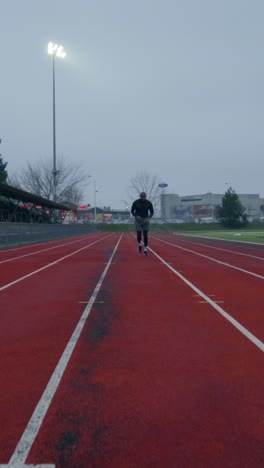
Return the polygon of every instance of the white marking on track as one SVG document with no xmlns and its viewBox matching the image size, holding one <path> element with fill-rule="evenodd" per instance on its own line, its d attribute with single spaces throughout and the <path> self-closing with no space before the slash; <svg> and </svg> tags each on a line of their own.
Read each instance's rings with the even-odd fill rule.
<svg viewBox="0 0 264 468">
<path fill-rule="evenodd" d="M 241 240 L 224 238 L 221 238 L 205 236 L 199 236 L 191 234 L 186 234 L 188 233 L 183 234 L 179 233 L 174 233 L 174 234 L 182 236 L 188 236 L 198 239 L 198 238 L 212 240 L 218 240 L 233 243 L 238 243 L 248 245 L 256 245 L 261 246 L 264 244 L 260 242 L 256 242 Z"/>
<path fill-rule="evenodd" d="M 109 235 L 95 241 L 87 246 L 85 246 L 65 256 L 60 258 L 53 262 L 48 264 L 41 268 L 36 270 L 13 281 L 1 287 L 0 288 L 0 292 L 8 288 L 13 285 L 18 283 L 52 266 L 82 251 L 103 240 L 111 236 Z"/>
<path fill-rule="evenodd" d="M 152 249 L 150 249 L 155 256 L 168 268 L 183 281 L 194 291 L 200 296 L 209 304 L 220 314 L 227 320 L 237 329 L 250 341 L 262 351 L 264 351 L 264 343 L 256 337 L 248 330 L 242 325 L 211 299 L 197 287 L 186 278 L 180 273 L 171 266 L 161 257 Z"/>
<path fill-rule="evenodd" d="M 0 468 L 55 468 L 55 465 L 53 464 L 21 464 L 17 465 L 11 464 L 0 464 Z"/>
<path fill-rule="evenodd" d="M 62 247 L 66 246 L 83 241 L 87 240 L 89 239 L 84 238 L 73 241 L 69 242 L 68 242 L 50 247 L 40 250 L 31 252 L 26 254 L 21 255 L 0 261 L 0 264 L 6 263 L 8 262 L 15 261 L 19 259 L 34 255 L 36 255 L 36 254 L 48 251 Z"/>
<path fill-rule="evenodd" d="M 11 458 L 8 465 L 2 465 L 5 466 L 19 468 L 26 465 L 25 464 L 26 459 L 38 433 L 54 396 L 57 390 L 67 365 L 71 357 L 90 312 L 107 273 L 120 242 L 123 234 L 122 233 L 107 264 L 92 294 L 88 304 L 85 308 L 83 313 L 65 349 L 37 405 Z M 38 465 L 43 467 L 44 465 Z M 47 465 L 51 467 L 53 465 Z"/>
<path fill-rule="evenodd" d="M 228 252 L 234 253 L 234 254 L 248 257 L 257 259 L 263 261 L 264 261 L 264 257 L 260 257 L 255 255 L 247 254 L 240 252 L 234 251 L 230 249 L 226 249 L 210 245 L 204 244 L 202 244 L 198 242 L 194 242 L 182 239 L 180 239 L 180 242 L 184 242 L 190 244 L 199 246 L 209 248 L 216 250 L 224 251 L 230 253 Z M 207 238 L 205 239 L 210 239 L 208 238 Z M 216 240 L 221 240 L 219 239 L 218 239 Z M 260 244 L 259 244 L 257 245 L 262 245 Z M 204 236 L 203 238 L 205 238 Z M 155 239 L 157 239 L 156 237 Z"/>
<path fill-rule="evenodd" d="M 264 279 L 264 276 L 260 275 L 230 264 L 213 258 L 195 251 L 180 246 L 161 239 L 159 238 L 153 238 L 155 239 L 166 244 L 170 245 L 174 247 L 185 251 L 190 252 L 194 254 L 210 260 L 222 265 L 227 266 L 234 269 L 242 272 L 256 277 L 262 279 Z"/>
<path fill-rule="evenodd" d="M 66 237 L 61 239 L 61 238 L 54 239 L 48 240 L 41 242 L 40 241 L 33 244 L 28 243 L 30 244 L 21 245 L 17 247 L 11 247 L 7 249 L 2 248 L 0 249 L 0 253 L 13 252 L 19 250 L 25 249 L 29 249 L 35 246 L 37 246 L 55 243 L 57 242 L 58 243 L 68 239 L 76 238 L 82 240 L 80 239 L 85 239 L 85 237 L 90 236 L 88 237 L 98 234 L 97 232 L 94 233 L 87 233 L 86 235 L 78 236 Z M 0 466 L 1 468 L 1 464 Z"/>
</svg>

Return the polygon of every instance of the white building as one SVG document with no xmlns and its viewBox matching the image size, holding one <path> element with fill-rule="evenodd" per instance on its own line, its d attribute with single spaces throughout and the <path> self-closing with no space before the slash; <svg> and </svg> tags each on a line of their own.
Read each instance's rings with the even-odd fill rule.
<svg viewBox="0 0 264 468">
<path fill-rule="evenodd" d="M 215 216 L 215 211 L 217 206 L 221 206 L 224 194 L 216 194 L 209 192 L 205 194 L 181 196 L 177 194 L 169 194 L 165 193 L 161 194 L 161 218 L 167 220 L 182 220 L 186 222 L 199 222 L 206 218 L 212 220 Z M 258 220 L 264 216 L 264 199 L 260 198 L 259 194 L 237 194 L 241 202 L 245 208 L 247 217 L 249 221 Z"/>
</svg>

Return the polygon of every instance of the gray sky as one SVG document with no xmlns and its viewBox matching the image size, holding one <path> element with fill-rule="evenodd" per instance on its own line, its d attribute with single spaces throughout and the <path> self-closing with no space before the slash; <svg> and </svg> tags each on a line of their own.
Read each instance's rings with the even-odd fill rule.
<svg viewBox="0 0 264 468">
<path fill-rule="evenodd" d="M 84 165 L 96 180 L 98 205 L 109 205 L 113 208 L 123 207 L 122 200 L 128 200 L 127 191 L 131 177 L 144 170 L 168 183 L 167 193 L 189 194 L 204 193 L 209 190 L 223 194 L 229 181 L 238 193 L 258 193 L 264 197 L 263 179 L 264 175 L 264 30 L 263 26 L 264 0 L 71 0 L 0 0 L 1 11 L 0 32 L 1 81 L 0 92 L 0 135 L 2 139 L 1 152 L 10 175 L 25 166 L 25 162 L 52 157 L 52 62 L 46 51 L 48 41 L 54 41 L 63 44 L 68 54 L 66 61 L 56 63 L 57 153 Z M 91 183 L 87 188 L 83 202 L 93 202 L 93 191 Z"/>
</svg>

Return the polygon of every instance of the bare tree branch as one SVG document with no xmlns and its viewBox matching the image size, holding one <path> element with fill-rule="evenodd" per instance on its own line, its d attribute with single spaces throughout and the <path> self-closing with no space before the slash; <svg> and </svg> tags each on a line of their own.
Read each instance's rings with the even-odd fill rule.
<svg viewBox="0 0 264 468">
<path fill-rule="evenodd" d="M 83 189 L 88 180 L 88 173 L 81 165 L 71 162 L 66 162 L 62 155 L 58 158 L 57 163 L 58 172 L 56 189 L 57 193 L 57 201 L 70 201 L 77 204 L 82 200 L 83 194 Z M 53 175 L 52 171 L 53 167 L 53 163 L 52 159 L 47 159 L 32 163 L 27 162 L 27 166 L 22 171 L 19 177 L 16 175 L 12 177 L 16 182 L 16 186 L 20 185 L 24 189 L 38 195 L 48 199 L 52 199 L 53 189 Z"/>
<path fill-rule="evenodd" d="M 19 189 L 22 189 L 20 181 L 17 175 L 15 174 L 11 174 L 13 175 L 8 175 L 7 183 L 11 186 Z"/>
<path fill-rule="evenodd" d="M 142 191 L 146 192 L 148 198 L 152 203 L 154 207 L 159 206 L 160 200 L 160 193 L 159 184 L 161 181 L 157 175 L 152 175 L 144 171 L 138 173 L 130 179 L 130 185 L 128 190 L 128 194 L 131 200 L 139 197 L 139 195 Z"/>
</svg>

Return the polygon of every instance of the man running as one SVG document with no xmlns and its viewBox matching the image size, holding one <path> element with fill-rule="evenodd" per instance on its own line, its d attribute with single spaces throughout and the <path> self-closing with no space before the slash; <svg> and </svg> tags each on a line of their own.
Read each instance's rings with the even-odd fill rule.
<svg viewBox="0 0 264 468">
<path fill-rule="evenodd" d="M 145 192 L 140 192 L 140 198 L 134 201 L 131 208 L 131 213 L 135 218 L 135 228 L 137 233 L 138 249 L 139 254 L 143 253 L 142 252 L 142 233 L 143 231 L 144 249 L 144 255 L 148 257 L 148 241 L 149 219 L 153 216 L 154 212 L 153 206 L 151 202 L 145 197 L 147 197 Z"/>
</svg>

